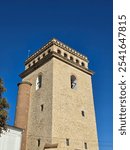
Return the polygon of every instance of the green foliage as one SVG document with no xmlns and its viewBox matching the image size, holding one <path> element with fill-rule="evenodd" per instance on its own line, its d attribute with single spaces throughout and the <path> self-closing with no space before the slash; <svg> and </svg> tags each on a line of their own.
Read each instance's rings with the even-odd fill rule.
<svg viewBox="0 0 130 150">
<path fill-rule="evenodd" d="M 2 97 L 2 95 L 6 90 L 3 85 L 3 82 L 1 78 L 0 79 L 0 134 L 4 131 L 8 130 L 7 129 L 7 124 L 8 114 L 7 110 L 9 109 L 9 105 L 6 100 L 6 99 Z"/>
</svg>

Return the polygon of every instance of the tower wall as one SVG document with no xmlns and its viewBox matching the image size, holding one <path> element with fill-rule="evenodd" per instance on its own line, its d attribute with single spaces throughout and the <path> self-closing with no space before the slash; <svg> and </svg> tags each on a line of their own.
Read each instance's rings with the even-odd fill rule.
<svg viewBox="0 0 130 150">
<path fill-rule="evenodd" d="M 22 150 L 41 150 L 45 149 L 66 150 L 83 150 L 87 149 L 92 150 L 98 150 L 98 143 L 97 136 L 95 115 L 93 97 L 92 89 L 91 76 L 94 73 L 88 69 L 88 59 L 84 56 L 60 42 L 54 39 L 47 44 L 31 56 L 25 61 L 25 71 L 19 75 L 22 77 L 22 82 L 23 83 L 19 84 L 18 101 L 16 115 L 16 120 L 15 125 L 21 128 L 25 129 L 23 140 Z M 76 79 L 76 87 L 73 89 L 71 86 L 71 78 L 72 74 Z M 40 79 L 42 81 L 40 85 L 39 83 Z"/>
<path fill-rule="evenodd" d="M 28 121 L 27 140 L 27 150 L 34 150 L 38 149 L 39 150 L 43 150 L 45 143 L 51 143 L 52 139 L 52 100 L 53 94 L 52 96 L 52 91 L 53 69 L 53 65 L 52 60 L 51 60 L 46 63 L 30 74 L 24 78 L 23 77 L 23 81 L 29 81 L 33 84 L 32 85 L 30 93 L 30 108 Z M 40 73 L 42 76 L 42 84 L 40 89 L 36 90 L 36 81 L 37 77 Z M 40 140 L 40 146 L 38 146 L 38 140 Z M 43 106 L 43 110 L 41 110 L 41 105 Z"/>
<path fill-rule="evenodd" d="M 16 111 L 15 126 L 23 129 L 22 141 L 21 150 L 25 150 L 26 149 L 26 145 L 27 139 L 26 140 L 27 133 L 28 117 L 29 108 L 30 100 L 30 95 L 31 83 L 29 82 L 21 82 L 23 83 L 19 83 L 18 86 L 19 87 L 18 90 L 18 95 L 17 106 Z"/>
<path fill-rule="evenodd" d="M 92 90 L 91 75 L 87 74 L 80 70 L 75 68 L 74 67 L 55 58 L 53 60 L 53 90 L 52 111 L 52 135 L 53 143 L 59 143 L 59 145 L 58 146 L 60 150 L 68 149 L 66 150 L 78 149 L 82 150 L 86 148 L 84 148 L 84 143 L 87 143 L 87 146 L 89 150 L 98 150 L 98 144 L 97 137 L 96 124 L 94 108 L 93 97 Z M 71 74 L 75 76 L 77 80 L 77 85 L 75 89 L 71 89 L 71 84 L 70 80 Z M 69 139 L 69 146 L 66 145 L 66 139 Z M 84 116 L 82 116 L 82 111 L 84 111 Z"/>
</svg>

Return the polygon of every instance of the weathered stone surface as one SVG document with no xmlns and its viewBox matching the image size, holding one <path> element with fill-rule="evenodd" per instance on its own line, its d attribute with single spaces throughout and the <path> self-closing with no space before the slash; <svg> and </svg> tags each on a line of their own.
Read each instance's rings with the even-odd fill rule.
<svg viewBox="0 0 130 150">
<path fill-rule="evenodd" d="M 69 60 L 70 56 L 72 56 L 72 52 L 67 51 L 67 59 L 64 55 L 65 49 L 56 45 L 51 45 L 50 48 L 52 57 L 48 57 L 44 63 L 37 66 L 38 62 L 35 64 L 35 68 L 29 72 L 29 68 L 26 66 L 27 72 L 24 73 L 22 82 L 29 82 L 33 85 L 28 90 L 26 86 L 21 88 L 18 94 L 18 104 L 16 118 L 16 125 L 18 119 L 19 121 L 18 127 L 25 127 L 26 137 L 25 143 L 26 147 L 25 150 L 43 150 L 44 146 L 48 143 L 49 145 L 58 144 L 58 148 L 52 148 L 50 149 L 67 150 L 85 150 L 85 143 L 87 143 L 87 149 L 92 150 L 98 150 L 98 141 L 97 136 L 95 115 L 93 98 L 91 78 L 91 71 L 88 70 L 88 61 L 82 58 L 82 55 L 78 54 L 73 55 L 74 61 L 78 59 L 80 64 L 77 64 L 77 67 L 75 67 L 76 63 Z M 43 75 L 42 76 L 42 86 L 36 91 L 36 80 L 39 74 Z M 71 82 L 70 78 L 73 74 L 77 80 L 77 85 L 75 89 L 71 89 Z M 25 63 L 28 65 L 29 61 L 33 62 L 33 57 Z M 61 54 L 56 54 L 58 49 L 61 49 Z M 29 90 L 30 97 L 25 96 Z M 68 147 L 66 139 L 69 139 L 69 145 Z M 81 62 L 84 62 L 85 66 L 81 66 Z M 82 111 L 84 111 L 84 116 L 82 116 Z M 41 111 L 41 105 L 44 108 Z M 53 51 L 56 56 L 53 56 Z M 39 54 L 41 57 L 41 52 Z"/>
</svg>

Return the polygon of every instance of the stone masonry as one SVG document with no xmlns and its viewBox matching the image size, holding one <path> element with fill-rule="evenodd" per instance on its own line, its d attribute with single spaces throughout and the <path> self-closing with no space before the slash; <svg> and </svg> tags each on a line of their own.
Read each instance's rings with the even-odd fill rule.
<svg viewBox="0 0 130 150">
<path fill-rule="evenodd" d="M 15 126 L 19 127 L 24 129 L 24 134 L 23 136 L 21 150 L 83 150 L 98 150 L 98 142 L 96 124 L 94 107 L 91 78 L 94 72 L 88 69 L 88 59 L 84 56 L 75 50 L 64 44 L 56 39 L 53 39 L 31 56 L 25 61 L 25 71 L 19 75 L 22 79 L 22 81 L 19 85 L 18 100 L 16 113 Z M 75 76 L 75 88 L 71 88 L 72 81 L 71 76 Z M 36 89 L 37 82 L 41 82 L 41 86 L 39 86 L 39 89 Z M 39 76 L 41 76 L 42 80 L 37 81 Z"/>
</svg>

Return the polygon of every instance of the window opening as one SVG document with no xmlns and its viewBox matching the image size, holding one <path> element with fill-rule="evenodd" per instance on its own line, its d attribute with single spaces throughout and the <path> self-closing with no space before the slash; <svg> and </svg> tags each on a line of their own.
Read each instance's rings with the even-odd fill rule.
<svg viewBox="0 0 130 150">
<path fill-rule="evenodd" d="M 43 57 L 45 57 L 45 53 L 44 52 Z"/>
<path fill-rule="evenodd" d="M 44 107 L 43 103 L 41 106 L 41 111 L 43 111 Z"/>
<path fill-rule="evenodd" d="M 81 65 L 84 66 L 86 65 L 82 62 Z"/>
<path fill-rule="evenodd" d="M 41 89 L 42 81 L 42 75 L 38 75 L 37 79 L 36 80 L 36 89 L 37 91 L 40 87 Z"/>
<path fill-rule="evenodd" d="M 71 56 L 70 55 L 70 60 L 73 61 L 73 57 Z"/>
<path fill-rule="evenodd" d="M 84 143 L 84 148 L 87 149 L 87 143 Z"/>
<path fill-rule="evenodd" d="M 33 66 L 35 63 L 35 59 L 33 62 Z"/>
<path fill-rule="evenodd" d="M 38 144 L 38 148 L 40 145 L 40 139 L 37 140 Z"/>
<path fill-rule="evenodd" d="M 60 54 L 61 54 L 61 52 L 58 48 L 57 53 Z"/>
<path fill-rule="evenodd" d="M 69 139 L 66 139 L 66 145 L 69 146 Z"/>
<path fill-rule="evenodd" d="M 71 77 L 71 88 L 74 89 L 76 87 L 77 83 L 76 77 L 73 75 Z"/>
<path fill-rule="evenodd" d="M 49 54 L 51 50 L 49 48 L 48 52 Z"/>
<path fill-rule="evenodd" d="M 68 58 L 67 57 L 67 54 L 65 53 L 64 52 L 64 57 Z"/>
<path fill-rule="evenodd" d="M 82 116 L 84 117 L 85 116 L 85 112 L 83 111 L 81 111 Z"/>
<path fill-rule="evenodd" d="M 76 63 L 79 63 L 79 61 L 80 60 L 76 59 Z"/>
</svg>

